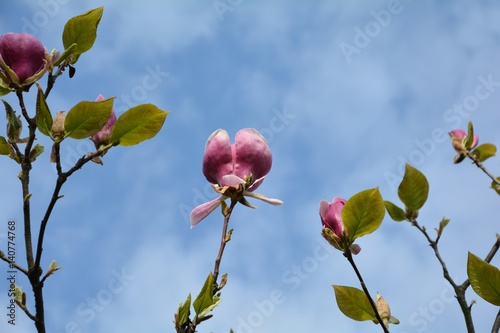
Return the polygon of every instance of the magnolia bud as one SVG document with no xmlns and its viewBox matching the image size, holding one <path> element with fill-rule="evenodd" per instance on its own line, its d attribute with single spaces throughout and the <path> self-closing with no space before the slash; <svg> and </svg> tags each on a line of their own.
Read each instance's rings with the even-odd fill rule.
<svg viewBox="0 0 500 333">
<path fill-rule="evenodd" d="M 59 111 L 54 118 L 51 130 L 51 135 L 55 142 L 61 142 L 64 136 L 64 124 L 66 115 L 66 111 Z"/>
<path fill-rule="evenodd" d="M 382 296 L 377 292 L 376 294 L 377 304 L 376 302 L 377 311 L 379 314 L 386 328 L 389 324 L 389 320 L 391 317 L 390 308 L 388 304 Z"/>
</svg>

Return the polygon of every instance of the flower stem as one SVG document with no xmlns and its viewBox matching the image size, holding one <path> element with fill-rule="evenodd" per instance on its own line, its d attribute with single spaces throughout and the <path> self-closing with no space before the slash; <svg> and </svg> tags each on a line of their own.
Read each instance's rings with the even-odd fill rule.
<svg viewBox="0 0 500 333">
<path fill-rule="evenodd" d="M 214 276 L 214 280 L 216 283 L 219 273 L 220 265 L 226 244 L 228 242 L 227 235 L 228 226 L 232 211 L 237 203 L 237 201 L 232 199 L 230 205 L 224 213 L 224 222 L 222 231 L 220 248 L 217 257 L 215 261 L 213 274 Z M 219 290 L 214 290 L 214 293 L 218 291 Z"/>
<path fill-rule="evenodd" d="M 384 324 L 379 314 L 376 306 L 372 298 L 358 269 L 353 259 L 351 251 L 349 249 L 344 252 L 344 255 L 347 259 L 353 268 L 359 280 L 363 290 L 365 293 L 373 310 L 374 310 L 375 316 L 382 328 L 385 333 L 389 333 L 388 329 Z"/>
</svg>

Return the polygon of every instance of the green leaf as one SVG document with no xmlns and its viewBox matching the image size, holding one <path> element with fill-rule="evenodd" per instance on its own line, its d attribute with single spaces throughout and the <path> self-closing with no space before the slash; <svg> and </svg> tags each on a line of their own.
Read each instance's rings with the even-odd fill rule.
<svg viewBox="0 0 500 333">
<path fill-rule="evenodd" d="M 64 50 L 64 51 L 59 57 L 53 64 L 54 68 L 55 67 L 59 66 L 62 62 L 69 58 L 73 56 L 77 49 L 77 45 L 78 44 L 74 43 L 72 44 Z"/>
<path fill-rule="evenodd" d="M 220 301 L 219 297 L 213 295 L 214 282 L 213 279 L 213 274 L 210 272 L 199 294 L 193 303 L 193 307 L 198 318 L 201 319 L 210 311 L 216 306 L 217 306 Z"/>
<path fill-rule="evenodd" d="M 13 91 L 7 87 L 4 83 L 0 75 L 0 96 L 3 96 L 8 94 Z"/>
<path fill-rule="evenodd" d="M 163 126 L 165 119 L 169 112 L 160 110 L 159 108 L 152 104 L 142 104 L 129 109 L 119 117 L 113 127 L 110 140 L 111 143 L 118 143 L 122 146 L 132 146 L 155 136 Z"/>
<path fill-rule="evenodd" d="M 80 55 L 92 48 L 96 38 L 97 28 L 102 16 L 104 7 L 102 6 L 89 11 L 81 15 L 76 16 L 70 19 L 65 25 L 62 37 L 65 50 L 69 48 L 74 44 L 77 44 L 77 48 L 72 57 L 72 63 L 76 63 Z"/>
<path fill-rule="evenodd" d="M 337 304 L 341 312 L 348 317 L 354 320 L 359 321 L 376 320 L 375 314 L 373 309 L 366 295 L 363 291 L 353 287 L 333 285 L 333 289 L 334 288 Z"/>
<path fill-rule="evenodd" d="M 496 185 L 498 184 L 494 181 L 492 181 L 491 186 L 491 188 L 495 190 L 497 193 L 498 194 L 500 195 L 500 185 Z M 496 177 L 495 179 L 499 182 L 500 182 L 500 177 Z"/>
<path fill-rule="evenodd" d="M 473 155 L 481 162 L 482 162 L 489 158 L 493 156 L 495 156 L 497 150 L 495 145 L 490 143 L 484 143 L 475 148 L 472 152 Z"/>
<path fill-rule="evenodd" d="M 7 141 L 3 136 L 0 136 L 0 155 L 9 155 L 10 153 L 10 146 Z"/>
<path fill-rule="evenodd" d="M 51 130 L 53 122 L 52 116 L 48 106 L 45 99 L 44 94 L 40 85 L 36 83 L 38 90 L 36 104 L 36 122 L 39 129 L 41 133 L 47 136 L 51 137 Z"/>
<path fill-rule="evenodd" d="M 41 144 L 36 144 L 32 150 L 31 149 L 30 156 L 30 161 L 33 162 L 35 161 L 37 157 L 41 155 L 44 151 L 44 146 L 40 145 Z"/>
<path fill-rule="evenodd" d="M 473 254 L 469 252 L 468 254 L 467 271 L 468 277 L 472 287 L 475 292 L 486 301 L 500 307 L 500 270 L 496 267 L 486 262 Z"/>
<path fill-rule="evenodd" d="M 7 135 L 10 140 L 15 142 L 19 139 L 21 134 L 22 128 L 21 116 L 16 116 L 16 114 L 14 110 L 10 105 L 9 103 L 4 100 L 1 101 L 5 104 L 4 105 L 6 110 L 7 126 Z"/>
<path fill-rule="evenodd" d="M 67 114 L 64 123 L 65 137 L 70 137 L 76 139 L 80 139 L 87 138 L 101 130 L 109 119 L 112 111 L 114 97 L 99 101 L 83 101 L 74 106 Z"/>
<path fill-rule="evenodd" d="M 180 326 L 184 325 L 188 321 L 190 313 L 191 299 L 191 294 L 189 294 L 185 302 L 180 304 L 178 310 L 178 325 Z"/>
<path fill-rule="evenodd" d="M 464 138 L 463 143 L 464 147 L 468 150 L 470 149 L 473 143 L 474 137 L 474 132 L 473 125 L 471 121 L 469 121 L 468 125 L 468 129 L 467 136 Z"/>
<path fill-rule="evenodd" d="M 412 167 L 408 164 L 406 164 L 405 174 L 401 183 L 398 189 L 398 195 L 400 199 L 411 212 L 416 213 L 423 206 L 427 199 L 429 190 L 429 184 L 425 176 L 418 170 Z"/>
<path fill-rule="evenodd" d="M 384 201 L 385 207 L 390 216 L 394 221 L 399 222 L 406 220 L 406 216 L 405 211 L 396 205 L 389 201 Z"/>
<path fill-rule="evenodd" d="M 385 209 L 384 202 L 378 188 L 371 189 L 362 191 L 356 194 L 349 199 L 342 210 L 342 219 L 347 232 L 347 236 L 351 241 L 357 238 L 375 231 L 381 224 L 385 214 Z"/>
</svg>

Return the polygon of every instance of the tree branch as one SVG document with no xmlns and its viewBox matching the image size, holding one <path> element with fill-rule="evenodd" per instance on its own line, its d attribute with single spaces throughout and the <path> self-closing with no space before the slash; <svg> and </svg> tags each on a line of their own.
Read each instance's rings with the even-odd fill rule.
<svg viewBox="0 0 500 333">
<path fill-rule="evenodd" d="M 421 227 L 418 223 L 416 219 L 409 222 L 414 226 L 425 236 L 431 247 L 434 251 L 435 255 L 439 262 L 442 268 L 444 278 L 448 281 L 453 288 L 455 292 L 456 297 L 460 307 L 463 313 L 468 333 L 474 333 L 475 330 L 471 313 L 471 307 L 467 303 L 465 295 L 466 288 L 461 285 L 460 286 L 455 283 L 453 279 L 450 275 L 446 265 L 440 254 L 437 241 L 431 239 L 426 230 L 425 227 Z"/>
</svg>

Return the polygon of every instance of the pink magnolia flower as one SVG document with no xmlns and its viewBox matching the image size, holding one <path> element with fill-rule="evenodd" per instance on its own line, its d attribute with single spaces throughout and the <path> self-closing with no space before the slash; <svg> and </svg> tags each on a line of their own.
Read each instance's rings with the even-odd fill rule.
<svg viewBox="0 0 500 333">
<path fill-rule="evenodd" d="M 457 153 L 454 158 L 454 163 L 456 164 L 461 162 L 467 156 L 463 153 L 468 149 L 464 145 L 464 140 L 467 136 L 467 132 L 462 129 L 455 129 L 449 133 L 451 140 L 453 148 L 455 149 Z M 478 137 L 475 133 L 473 136 L 473 141 L 469 149 L 473 149 L 477 146 L 479 141 Z"/>
<path fill-rule="evenodd" d="M 358 254 L 361 249 L 357 244 L 347 244 L 347 230 L 345 230 L 342 218 L 342 211 L 346 202 L 345 199 L 338 197 L 334 197 L 331 204 L 327 201 L 323 200 L 320 202 L 319 213 L 323 227 L 322 234 L 327 241 L 338 250 L 345 251 L 348 247 L 353 254 Z"/>
<path fill-rule="evenodd" d="M 28 87 L 34 82 L 43 76 L 46 71 L 49 57 L 46 50 L 40 41 L 32 35 L 25 33 L 8 33 L 0 36 L 0 77 L 9 87 L 14 88 L 22 86 Z"/>
<path fill-rule="evenodd" d="M 228 198 L 235 193 L 242 196 L 239 202 L 252 207 L 243 197 L 244 196 L 253 197 L 274 205 L 284 204 L 281 200 L 268 198 L 261 194 L 253 193 L 262 183 L 272 166 L 272 154 L 264 137 L 255 129 L 247 128 L 241 130 L 236 134 L 235 143 L 231 144 L 228 134 L 225 130 L 219 129 L 212 133 L 207 141 L 203 162 L 202 170 L 207 180 L 213 184 L 217 192 L 222 194 L 219 198 L 212 200 L 197 207 L 191 212 L 190 219 L 192 227 L 196 225 L 220 205 L 222 201 Z"/>
<path fill-rule="evenodd" d="M 98 149 L 103 145 L 108 145 L 110 140 L 112 130 L 117 118 L 113 107 L 110 118 L 100 131 L 90 137 L 90 139 L 94 142 L 96 149 Z M 97 97 L 96 101 L 100 101 L 105 99 L 105 97 L 101 94 Z"/>
</svg>

